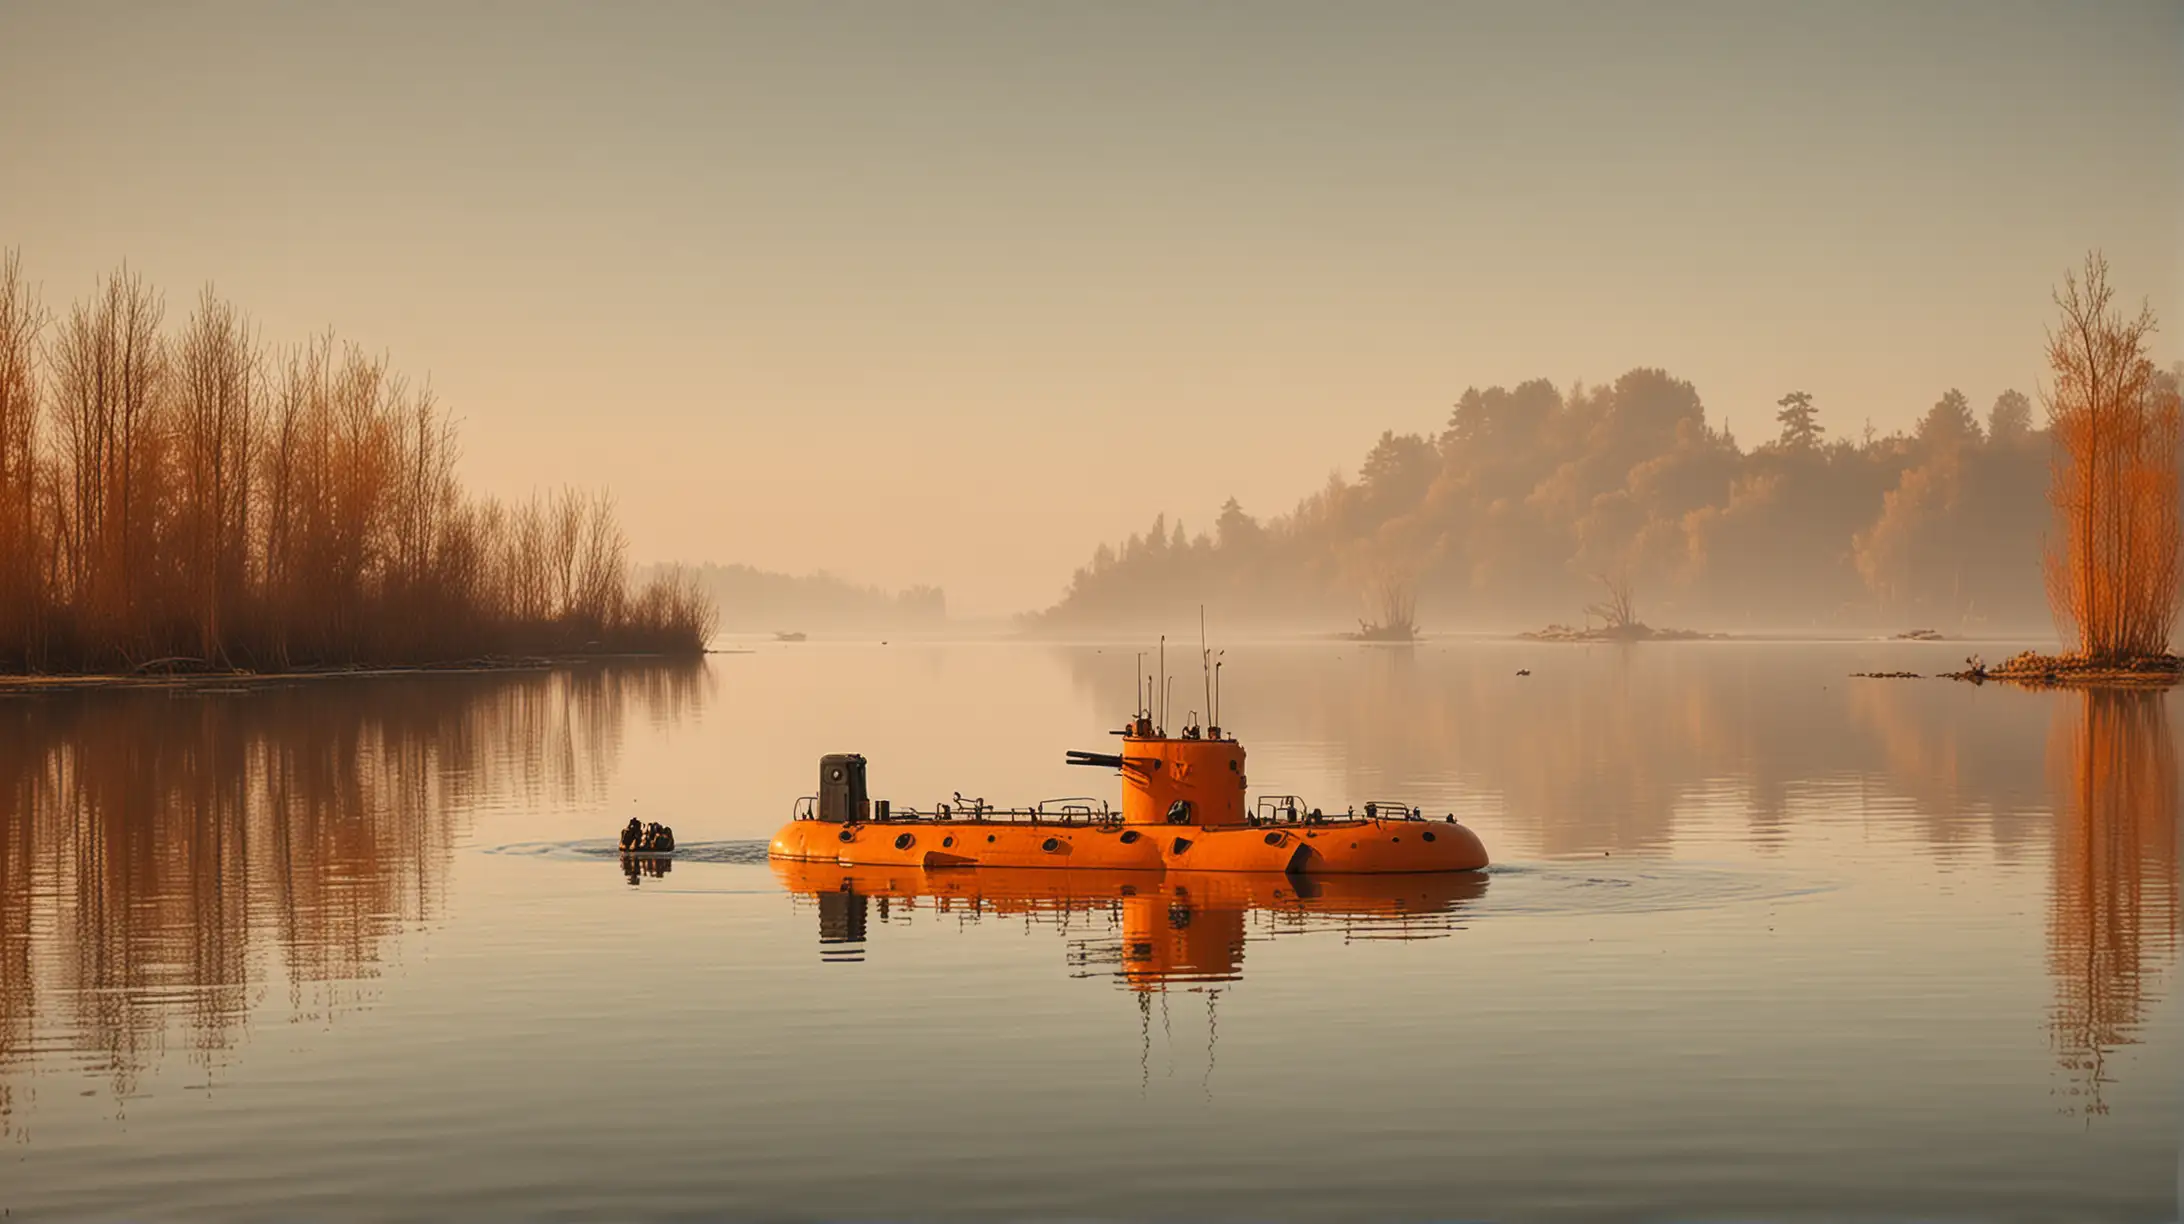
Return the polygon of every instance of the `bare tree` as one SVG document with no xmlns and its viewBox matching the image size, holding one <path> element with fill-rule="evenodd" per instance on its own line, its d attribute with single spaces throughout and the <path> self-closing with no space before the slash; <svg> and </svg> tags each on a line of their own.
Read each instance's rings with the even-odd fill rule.
<svg viewBox="0 0 2184 1224">
<path fill-rule="evenodd" d="M 2156 322 L 2149 306 L 2128 320 L 2114 309 L 2106 259 L 2097 253 L 2088 255 L 2082 277 L 2069 273 L 2054 298 L 2062 317 L 2048 337 L 2051 384 L 2042 391 L 2051 419 L 2055 451 L 2050 496 L 2058 518 L 2046 561 L 2050 603 L 2058 623 L 2086 658 L 2104 661 L 2164 652 L 2176 618 L 2180 593 L 2178 487 L 2179 408 L 2175 389 L 2158 375 L 2145 351 Z"/>
<path fill-rule="evenodd" d="M 549 497 L 547 504 L 547 520 L 549 559 L 548 566 L 552 588 L 549 603 L 555 615 L 568 614 L 575 606 L 579 563 L 587 514 L 586 498 L 577 490 L 565 487 Z"/>
<path fill-rule="evenodd" d="M 590 500 L 582 524 L 582 543 L 574 594 L 573 619 L 596 632 L 612 624 L 621 616 L 628 562 L 626 542 L 614 516 L 612 497 L 602 491 Z"/>
<path fill-rule="evenodd" d="M 11 643 L 20 643 L 28 663 L 46 596 L 39 568 L 40 543 L 37 500 L 39 416 L 38 343 L 48 316 L 22 275 L 18 251 L 0 253 L 0 661 L 5 659 Z"/>
<path fill-rule="evenodd" d="M 1415 585 L 1407 573 L 1386 567 L 1369 585 L 1366 594 L 1368 617 L 1360 619 L 1360 637 L 1366 640 L 1383 641 L 1413 641 L 1417 636 Z"/>
<path fill-rule="evenodd" d="M 110 275 L 89 298 L 76 303 L 64 319 L 48 359 L 55 378 L 61 466 L 68 482 L 61 505 L 72 604 L 80 624 L 127 656 L 140 648 L 137 593 L 153 558 L 144 516 L 149 484 L 156 482 L 165 371 L 164 343 L 157 330 L 164 310 L 157 296 L 125 268 Z"/>
<path fill-rule="evenodd" d="M 263 360 L 257 341 L 241 314 L 207 287 L 177 346 L 176 393 L 182 481 L 182 524 L 189 565 L 190 601 L 199 636 L 199 648 L 203 659 L 224 658 L 224 628 L 229 613 L 243 602 L 248 575 L 252 473 L 255 467 Z"/>
<path fill-rule="evenodd" d="M 1627 633 L 1638 627 L 1640 623 L 1636 618 L 1633 585 L 1627 574 L 1596 574 L 1596 579 L 1604 589 L 1606 597 L 1585 607 L 1587 617 L 1598 617 L 1609 633 Z"/>
<path fill-rule="evenodd" d="M 382 358 L 322 335 L 269 361 L 245 317 L 208 288 L 172 338 L 161 331 L 161 299 L 126 268 L 109 276 L 50 329 L 12 253 L 0 260 L 0 668 L 46 660 L 77 669 L 184 656 L 250 665 L 447 658 L 469 653 L 584 649 L 701 650 L 712 609 L 687 575 L 668 574 L 631 596 L 626 544 L 607 496 L 570 488 L 514 509 L 464 496 L 455 479 L 456 431 L 427 386 L 416 390 Z"/>
</svg>

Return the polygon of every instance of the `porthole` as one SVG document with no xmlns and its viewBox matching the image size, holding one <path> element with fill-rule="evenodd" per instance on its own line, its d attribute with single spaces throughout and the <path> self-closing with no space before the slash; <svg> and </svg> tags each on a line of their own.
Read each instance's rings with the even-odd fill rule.
<svg viewBox="0 0 2184 1224">
<path fill-rule="evenodd" d="M 943 838 L 942 844 L 944 848 L 952 847 L 954 843 L 954 839 L 951 835 Z"/>
<path fill-rule="evenodd" d="M 995 835 L 989 834 L 987 840 L 990 844 L 996 841 Z"/>
<path fill-rule="evenodd" d="M 1355 849 L 1359 848 L 1359 843 L 1354 842 L 1350 844 L 1350 849 Z"/>
<path fill-rule="evenodd" d="M 1285 841 L 1285 835 L 1279 832 L 1271 832 L 1266 834 L 1264 839 L 1265 843 L 1271 846 L 1280 846 Z"/>
<path fill-rule="evenodd" d="M 849 829 L 844 829 L 838 832 L 838 840 L 845 843 L 854 840 L 854 831 Z"/>
<path fill-rule="evenodd" d="M 1432 842 L 1436 840 L 1436 835 L 1431 831 L 1427 831 L 1422 834 L 1423 839 L 1427 842 Z"/>
<path fill-rule="evenodd" d="M 830 770 L 830 781 L 839 782 L 843 780 L 844 774 L 841 768 L 837 767 Z"/>
<path fill-rule="evenodd" d="M 1139 833 L 1133 830 L 1125 830 L 1120 836 L 1118 840 L 1123 844 L 1133 844 L 1138 841 L 1140 837 Z"/>
<path fill-rule="evenodd" d="M 1401 839 L 1399 835 L 1391 838 L 1391 842 L 1396 843 L 1400 843 Z"/>
<path fill-rule="evenodd" d="M 895 838 L 894 845 L 897 850 L 907 850 L 913 845 L 915 840 L 913 834 L 904 833 Z"/>
<path fill-rule="evenodd" d="M 1179 837 L 1174 839 L 1172 847 L 1174 853 L 1180 854 L 1185 852 L 1192 846 L 1193 842 L 1189 839 Z"/>
<path fill-rule="evenodd" d="M 1063 847 L 1058 838 L 1049 837 L 1041 843 L 1041 849 L 1046 852 L 1051 853 L 1056 853 Z"/>
</svg>

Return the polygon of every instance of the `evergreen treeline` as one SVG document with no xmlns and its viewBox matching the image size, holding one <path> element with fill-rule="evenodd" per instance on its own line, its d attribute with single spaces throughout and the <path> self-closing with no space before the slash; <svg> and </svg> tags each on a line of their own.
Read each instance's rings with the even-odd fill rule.
<svg viewBox="0 0 2184 1224">
<path fill-rule="evenodd" d="M 1605 386 L 1558 388 L 1546 380 L 1465 391 L 1439 435 L 1383 433 L 1352 482 L 1336 474 L 1286 515 L 1261 523 L 1230 498 L 1210 531 L 1192 537 L 1163 517 L 1118 547 L 1101 545 L 1059 604 L 1034 618 L 1045 628 L 1175 621 L 1202 603 L 1229 622 L 1347 624 L 1378 609 L 1360 604 L 1393 587 L 1413 590 L 1429 627 L 1495 627 L 1576 619 L 1607 583 L 1634 591 L 1638 612 L 1655 623 L 1710 628 L 1874 627 L 2027 628 L 2049 624 L 2040 559 L 2051 521 L 2046 498 L 2052 447 L 2027 395 L 2005 390 L 1982 415 L 1959 390 L 1944 392 L 1912 433 L 1878 435 L 1867 425 L 1850 437 L 1813 396 L 1793 391 L 1778 403 L 1779 436 L 1748 450 L 1711 424 L 1692 383 L 1642 367 Z M 2158 374 L 2173 395 L 2184 366 Z"/>
<path fill-rule="evenodd" d="M 0 258 L 0 670 L 91 670 L 171 662 L 261 668 L 351 663 L 439 661 L 488 654 L 594 651 L 700 651 L 712 612 L 688 578 L 669 573 L 631 590 L 625 543 L 606 496 L 566 491 L 515 505 L 466 496 L 457 484 L 454 423 L 426 387 L 409 383 L 379 358 L 325 336 L 289 348 L 268 348 L 244 316 L 208 289 L 178 327 L 168 325 L 162 297 L 124 269 L 56 317 L 37 299 L 12 251 Z"/>
</svg>

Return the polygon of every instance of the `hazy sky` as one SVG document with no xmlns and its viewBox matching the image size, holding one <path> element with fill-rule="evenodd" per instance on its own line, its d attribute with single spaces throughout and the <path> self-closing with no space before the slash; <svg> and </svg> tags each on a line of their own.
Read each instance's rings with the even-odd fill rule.
<svg viewBox="0 0 2184 1224">
<path fill-rule="evenodd" d="M 329 326 L 425 376 L 463 419 L 468 483 L 508 496 L 571 482 L 612 487 L 639 558 L 713 559 L 947 586 L 957 607 L 1000 612 L 1051 601 L 1090 550 L 1169 511 L 1196 529 L 1231 492 L 1261 515 L 1285 510 L 1389 427 L 1436 430 L 1463 387 L 1540 376 L 1600 380 L 1648 363 L 1690 379 L 1747 444 L 1773 433 L 1772 402 L 1791 387 L 1812 391 L 1834 432 L 1905 426 L 1952 385 L 1983 409 L 2003 387 L 2034 388 L 2051 285 L 2092 245 L 2165 317 L 2164 358 L 2184 351 L 2184 3 L 1252 4 L 45 4 L 0 0 L 0 234 L 58 307 L 124 257 L 165 290 L 175 316 L 209 280 L 285 342 Z"/>
</svg>

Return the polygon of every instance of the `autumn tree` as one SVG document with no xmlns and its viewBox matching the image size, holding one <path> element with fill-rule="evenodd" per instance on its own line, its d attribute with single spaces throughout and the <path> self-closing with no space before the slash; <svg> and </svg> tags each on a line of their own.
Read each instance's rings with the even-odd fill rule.
<svg viewBox="0 0 2184 1224">
<path fill-rule="evenodd" d="M 39 402 L 38 345 L 47 317 L 22 275 L 18 251 L 0 252 L 0 665 L 4 665 L 10 641 L 23 643 L 26 652 L 36 635 L 43 601 L 37 514 Z"/>
<path fill-rule="evenodd" d="M 207 288 L 181 337 L 176 360 L 177 451 L 180 464 L 180 525 L 191 613 L 197 623 L 199 655 L 207 661 L 224 657 L 224 634 L 235 604 L 245 593 L 251 528 L 251 495 L 262 401 L 263 359 L 256 339 L 242 315 Z"/>
<path fill-rule="evenodd" d="M 252 667 L 407 661 L 597 649 L 698 651 L 711 624 L 709 602 L 688 576 L 666 571 L 632 591 L 626 546 L 607 496 L 570 490 L 514 508 L 464 497 L 454 478 L 454 427 L 427 387 L 411 384 L 383 358 L 323 336 L 269 358 L 245 316 L 208 289 L 178 329 L 164 331 L 162 298 L 124 267 L 50 325 L 11 252 L 0 260 L 0 668 L 225 665 Z"/>
<path fill-rule="evenodd" d="M 1361 465 L 1359 483 L 1362 494 L 1369 503 L 1384 506 L 1408 506 L 1422 495 L 1439 465 L 1438 457 L 1431 443 L 1419 435 L 1384 431 Z"/>
<path fill-rule="evenodd" d="M 143 608 L 137 598 L 160 555 L 153 548 L 149 511 L 159 502 L 167 353 L 159 328 L 165 310 L 161 299 L 125 268 L 108 276 L 91 296 L 76 303 L 62 320 L 47 360 L 53 378 L 62 478 L 57 504 L 67 595 L 82 630 L 131 654 L 142 651 Z"/>
<path fill-rule="evenodd" d="M 2029 435 L 2032 425 L 2032 402 L 2023 392 L 2011 389 L 2003 391 L 1996 399 L 1989 412 L 1987 431 L 1989 440 L 1999 445 L 2015 446 Z"/>
<path fill-rule="evenodd" d="M 2114 306 L 2106 259 L 2096 252 L 2088 256 L 2082 274 L 2069 273 L 2054 296 L 2061 320 L 2050 330 L 2047 353 L 2051 382 L 2043 391 L 2055 441 L 2050 496 L 2057 518 L 2046 559 L 2052 613 L 2086 658 L 2108 661 L 2165 652 L 2178 610 L 2180 529 L 2178 499 L 2179 403 L 2173 383 L 2159 377 L 2146 349 L 2157 322 L 2149 306 L 2127 319 Z"/>
<path fill-rule="evenodd" d="M 1918 439 L 1930 447 L 1937 446 L 1955 448 L 1981 440 L 1980 428 L 1973 414 L 1969 400 L 1962 391 L 1952 388 L 1944 394 L 1929 410 L 1918 426 Z"/>
</svg>

